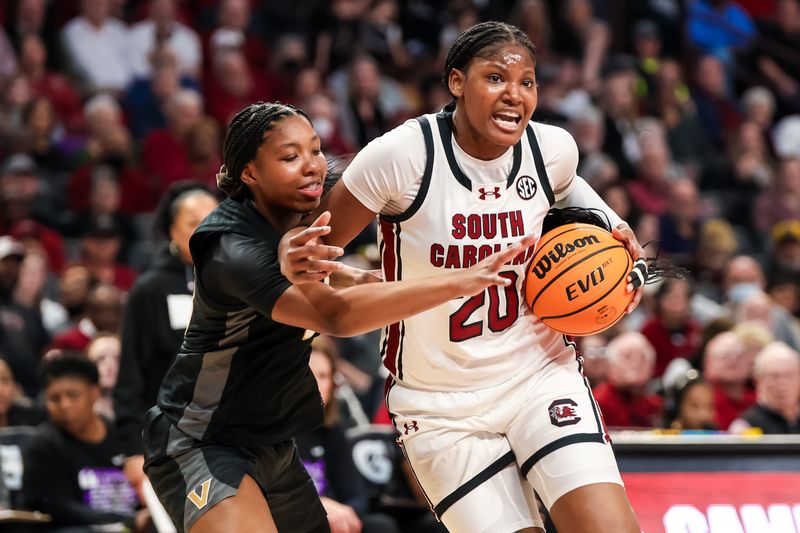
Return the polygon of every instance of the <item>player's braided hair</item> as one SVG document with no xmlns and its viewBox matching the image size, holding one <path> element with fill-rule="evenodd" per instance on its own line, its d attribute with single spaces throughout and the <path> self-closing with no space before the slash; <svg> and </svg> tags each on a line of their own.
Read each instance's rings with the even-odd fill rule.
<svg viewBox="0 0 800 533">
<path fill-rule="evenodd" d="M 443 82 L 449 91 L 448 80 L 451 70 L 456 69 L 463 71 L 474 57 L 489 57 L 500 45 L 511 42 L 521 45 L 528 49 L 534 62 L 536 61 L 536 51 L 535 46 L 524 32 L 515 26 L 506 23 L 495 21 L 487 21 L 475 25 L 462 32 L 451 45 L 448 51 L 443 72 Z M 455 108 L 455 99 L 444 109 L 452 112 Z"/>
<path fill-rule="evenodd" d="M 305 112 L 289 104 L 260 102 L 250 105 L 236 114 L 231 121 L 227 129 L 223 147 L 223 159 L 224 163 L 217 175 L 217 186 L 229 197 L 239 199 L 250 196 L 250 192 L 241 179 L 241 175 L 247 164 L 255 158 L 258 149 L 264 141 L 264 134 L 273 128 L 275 124 L 286 116 L 295 115 L 303 116 L 311 122 Z"/>
</svg>

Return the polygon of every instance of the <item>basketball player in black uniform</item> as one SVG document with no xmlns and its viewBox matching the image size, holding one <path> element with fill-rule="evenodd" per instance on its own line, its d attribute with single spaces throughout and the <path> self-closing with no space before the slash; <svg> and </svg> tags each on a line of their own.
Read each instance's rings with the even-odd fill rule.
<svg viewBox="0 0 800 533">
<path fill-rule="evenodd" d="M 313 331 L 347 337 L 373 330 L 458 297 L 476 294 L 491 285 L 506 285 L 507 280 L 498 274 L 501 267 L 532 244 L 530 237 L 466 270 L 432 278 L 381 284 L 379 290 L 364 284 L 337 289 L 320 282 L 293 287 L 280 273 L 276 249 L 283 234 L 320 203 L 327 164 L 320 150 L 320 141 L 305 113 L 289 105 L 260 103 L 249 106 L 235 116 L 228 128 L 223 149 L 224 165 L 217 177 L 218 185 L 229 197 L 205 219 L 189 241 L 196 272 L 193 314 L 181 348 L 160 389 L 157 406 L 148 411 L 145 432 L 145 470 L 165 507 L 181 532 L 313 532 L 329 530 L 324 509 L 295 449 L 292 437 L 322 424 L 323 412 L 319 391 L 308 365 Z M 328 213 L 315 223 L 320 236 L 328 233 Z"/>
</svg>

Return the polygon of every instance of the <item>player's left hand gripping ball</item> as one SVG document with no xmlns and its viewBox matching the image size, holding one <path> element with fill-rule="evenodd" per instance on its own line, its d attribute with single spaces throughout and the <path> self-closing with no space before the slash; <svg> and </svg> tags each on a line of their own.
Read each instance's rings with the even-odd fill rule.
<svg viewBox="0 0 800 533">
<path fill-rule="evenodd" d="M 647 268 L 645 260 L 644 250 L 639 243 L 630 227 L 625 223 L 613 229 L 612 233 L 615 238 L 624 244 L 634 262 L 633 268 L 627 279 L 628 283 L 627 288 L 629 292 L 634 291 L 634 295 L 626 310 L 627 314 L 631 313 L 640 303 L 644 291 L 643 287 L 647 279 Z"/>
</svg>

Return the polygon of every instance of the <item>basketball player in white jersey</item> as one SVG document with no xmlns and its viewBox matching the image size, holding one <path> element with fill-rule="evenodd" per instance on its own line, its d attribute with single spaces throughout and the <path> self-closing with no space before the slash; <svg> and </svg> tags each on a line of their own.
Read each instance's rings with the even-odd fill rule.
<svg viewBox="0 0 800 533">
<path fill-rule="evenodd" d="M 384 329 L 381 352 L 391 376 L 386 401 L 408 460 L 436 515 L 454 533 L 543 531 L 532 489 L 541 497 L 560 533 L 639 533 L 638 521 L 629 505 L 602 420 L 573 346 L 534 317 L 520 295 L 531 250 L 511 261 L 503 273 L 513 283 L 505 288 L 492 287 L 475 297 L 456 299 Z M 283 243 L 282 270 L 293 282 L 317 281 L 335 267 L 328 260 L 379 214 L 383 273 L 386 281 L 434 275 L 466 267 L 530 234 L 540 235 L 543 219 L 551 206 L 577 206 L 601 210 L 635 260 L 644 255 L 632 231 L 576 173 L 578 147 L 566 130 L 530 121 L 537 102 L 534 47 L 521 30 L 501 22 L 485 22 L 466 30 L 449 48 L 444 76 L 454 101 L 441 112 L 411 120 L 370 143 L 355 158 L 321 206 L 332 213 L 332 228 L 320 245 L 315 238 L 323 234 L 313 226 Z M 627 311 L 638 305 L 642 290 L 629 282 L 629 290 L 637 291 Z"/>
</svg>

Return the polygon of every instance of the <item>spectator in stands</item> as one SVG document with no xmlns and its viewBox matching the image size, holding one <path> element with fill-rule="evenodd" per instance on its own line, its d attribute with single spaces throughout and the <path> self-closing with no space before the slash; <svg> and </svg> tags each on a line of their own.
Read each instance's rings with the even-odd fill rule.
<svg viewBox="0 0 800 533">
<path fill-rule="evenodd" d="M 58 299 L 57 303 L 63 308 L 67 316 L 66 322 L 58 328 L 60 332 L 77 325 L 84 315 L 90 291 L 93 287 L 95 282 L 89 270 L 85 266 L 74 264 L 66 267 L 58 280 Z"/>
<path fill-rule="evenodd" d="M 51 527 L 85 527 L 96 524 L 121 523 L 130 528 L 143 525 L 146 521 L 145 511 L 137 513 L 137 495 L 120 468 L 123 449 L 114 428 L 94 411 L 94 406 L 101 394 L 97 369 L 91 361 L 63 356 L 47 362 L 41 371 L 50 421 L 44 424 L 24 452 L 23 492 L 30 508 L 47 513 L 52 517 Z"/>
<path fill-rule="evenodd" d="M 193 128 L 186 134 L 186 149 L 191 171 L 190 179 L 201 182 L 212 188 L 216 187 L 215 177 L 222 163 L 220 148 L 222 144 L 220 127 L 218 122 L 211 117 L 205 116 L 199 120 Z"/>
<path fill-rule="evenodd" d="M 744 48 L 756 35 L 756 29 L 749 15 L 741 7 L 731 0 L 696 0 L 688 5 L 687 33 L 689 40 L 701 53 L 713 55 L 726 63 L 732 63 L 736 49 Z"/>
<path fill-rule="evenodd" d="M 133 25 L 130 30 L 130 43 L 128 53 L 135 76 L 147 77 L 151 76 L 151 56 L 159 46 L 166 46 L 175 54 L 180 73 L 195 78 L 199 78 L 202 67 L 202 51 L 199 37 L 193 29 L 182 24 L 176 20 L 177 9 L 175 0 L 149 0 L 149 11 L 148 18 Z"/>
<path fill-rule="evenodd" d="M 637 145 L 640 155 L 636 165 L 636 180 L 628 182 L 628 189 L 632 199 L 639 209 L 647 213 L 660 216 L 666 212 L 673 181 L 679 174 L 671 159 L 662 124 L 655 118 L 642 118 L 637 121 L 636 126 L 637 132 Z"/>
<path fill-rule="evenodd" d="M 634 88 L 636 72 L 633 65 L 620 59 L 611 61 L 611 66 L 605 76 L 600 100 L 605 119 L 604 136 L 603 140 L 602 151 L 614 159 L 619 168 L 620 174 L 625 181 L 634 178 L 634 166 L 641 157 L 639 146 L 634 125 L 639 113 L 635 96 Z"/>
<path fill-rule="evenodd" d="M 314 44 L 314 64 L 320 72 L 328 74 L 344 67 L 354 59 L 354 55 L 359 48 L 361 28 L 364 23 L 362 17 L 368 10 L 370 6 L 370 0 L 334 0 L 327 6 L 321 8 L 321 12 L 315 17 L 312 33 L 315 37 Z"/>
<path fill-rule="evenodd" d="M 769 138 L 770 131 L 774 124 L 776 105 L 775 96 L 766 88 L 762 86 L 755 86 L 748 89 L 742 94 L 741 101 L 741 105 L 744 115 L 744 120 L 755 123 L 760 127 L 765 139 Z"/>
<path fill-rule="evenodd" d="M 25 254 L 25 249 L 18 241 L 8 236 L 1 236 L 0 241 L 0 350 L 26 395 L 33 398 L 39 390 L 36 370 L 42 350 L 49 340 L 37 310 L 24 307 L 16 299 L 15 292 L 18 285 L 20 266 Z"/>
<path fill-rule="evenodd" d="M 89 136 L 82 154 L 78 158 L 83 160 L 83 164 L 76 169 L 70 177 L 67 187 L 70 209 L 78 212 L 88 210 L 92 177 L 98 167 L 106 166 L 113 169 L 121 188 L 121 211 L 127 213 L 136 213 L 150 210 L 154 204 L 152 191 L 146 177 L 134 164 L 133 144 L 130 134 L 122 123 L 122 111 L 116 101 L 107 95 L 100 95 L 89 99 L 83 108 L 89 129 Z"/>
<path fill-rule="evenodd" d="M 771 228 L 770 237 L 770 271 L 776 271 L 791 274 L 800 274 L 800 219 L 789 219 L 776 224 Z"/>
<path fill-rule="evenodd" d="M 47 98 L 52 104 L 62 124 L 70 131 L 79 130 L 84 127 L 80 97 L 70 84 L 69 80 L 62 73 L 48 69 L 48 53 L 41 36 L 34 33 L 29 33 L 22 36 L 20 54 L 20 70 L 27 78 L 34 95 Z"/>
<path fill-rule="evenodd" d="M 181 88 L 199 91 L 199 85 L 198 81 L 180 72 L 175 54 L 167 46 L 162 46 L 153 51 L 150 57 L 151 61 L 151 69 L 146 77 L 137 77 L 131 84 L 126 93 L 124 102 L 126 110 L 127 121 L 134 136 L 138 139 L 144 139 L 151 131 L 166 128 L 165 109 L 169 101 Z"/>
<path fill-rule="evenodd" d="M 320 138 L 322 151 L 328 156 L 344 155 L 354 153 L 355 149 L 343 139 L 339 122 L 339 108 L 325 93 L 319 93 L 309 97 L 301 106 L 308 114 Z"/>
<path fill-rule="evenodd" d="M 143 166 L 149 175 L 153 185 L 153 190 L 160 196 L 168 187 L 172 183 L 192 178 L 192 172 L 186 145 L 187 137 L 192 128 L 196 127 L 203 115 L 203 103 L 201 95 L 194 90 L 182 89 L 175 93 L 166 104 L 165 113 L 167 121 L 167 128 L 151 132 L 145 140 L 142 149 L 142 156 Z"/>
<path fill-rule="evenodd" d="M 636 427 L 645 428 L 660 427 L 663 402 L 660 396 L 647 391 L 648 382 L 652 379 L 656 360 L 655 352 L 651 344 L 640 332 L 625 332 L 610 341 L 606 347 L 607 367 L 607 380 L 593 389 L 595 398 L 602 411 L 606 425 L 612 427 Z"/>
<path fill-rule="evenodd" d="M 661 249 L 674 263 L 684 266 L 691 266 L 696 254 L 701 224 L 701 208 L 699 194 L 695 182 L 687 177 L 670 182 L 666 211 L 660 218 L 659 223 Z"/>
<path fill-rule="evenodd" d="M 736 334 L 740 341 L 743 349 L 743 353 L 752 376 L 756 356 L 765 346 L 774 341 L 774 337 L 767 327 L 761 323 L 754 321 L 745 321 L 736 324 L 731 330 Z"/>
<path fill-rule="evenodd" d="M 753 55 L 758 73 L 766 79 L 779 96 L 783 110 L 796 113 L 800 108 L 800 67 L 797 53 L 800 41 L 800 6 L 796 0 L 778 0 L 776 9 L 772 20 L 763 21 L 759 23 L 759 38 L 755 43 Z"/>
<path fill-rule="evenodd" d="M 608 340 L 605 336 L 598 334 L 580 337 L 575 339 L 578 352 L 583 359 L 582 369 L 584 374 L 589 381 L 590 385 L 594 388 L 606 381 L 608 370 L 608 363 L 606 351 Z"/>
<path fill-rule="evenodd" d="M 87 359 L 96 365 L 99 377 L 100 396 L 95 403 L 94 410 L 105 419 L 111 422 L 115 421 L 115 413 L 112 394 L 118 379 L 121 346 L 119 335 L 110 333 L 100 333 L 93 337 L 86 348 Z"/>
<path fill-rule="evenodd" d="M 309 364 L 316 379 L 325 408 L 325 418 L 323 426 L 296 438 L 300 458 L 314 483 L 327 513 L 332 532 L 361 531 L 365 533 L 399 533 L 398 527 L 390 517 L 370 512 L 366 491 L 353 461 L 352 451 L 342 427 L 339 423 L 338 406 L 335 394 L 336 352 L 331 340 L 323 337 L 315 339 L 310 358 Z"/>
<path fill-rule="evenodd" d="M 656 355 L 656 362 L 654 372 L 654 377 L 660 377 L 671 360 L 681 357 L 688 359 L 694 355 L 700 344 L 701 326 L 690 314 L 690 302 L 692 294 L 692 289 L 689 281 L 676 279 L 667 279 L 662 282 L 654 296 L 655 300 L 655 315 L 643 325 L 641 331 L 654 348 Z"/>
<path fill-rule="evenodd" d="M 205 50 L 207 59 L 204 64 L 208 66 L 210 62 L 207 58 L 212 58 L 219 52 L 225 50 L 236 50 L 242 52 L 249 67 L 258 71 L 263 71 L 268 63 L 269 54 L 262 37 L 252 29 L 255 23 L 252 11 L 253 3 L 249 0 L 223 0 L 218 2 L 217 21 L 217 26 L 206 38 Z"/>
<path fill-rule="evenodd" d="M 21 152 L 7 157 L 0 169 L 0 227 L 7 233 L 25 244 L 29 243 L 41 246 L 48 255 L 49 269 L 54 272 L 61 272 L 65 263 L 63 239 L 59 232 L 44 225 L 39 221 L 60 222 L 58 215 L 47 209 L 50 198 L 44 194 L 47 188 L 40 178 L 38 168 L 30 156 Z"/>
<path fill-rule="evenodd" d="M 173 185 L 163 197 L 155 213 L 154 230 L 158 251 L 150 268 L 137 279 L 126 303 L 121 335 L 122 345 L 119 380 L 114 390 L 115 408 L 119 429 L 129 455 L 137 455 L 140 467 L 143 462 L 141 437 L 142 425 L 141 418 L 147 409 L 155 404 L 159 387 L 179 348 L 191 314 L 194 279 L 191 256 L 189 252 L 189 238 L 200 223 L 218 204 L 216 198 L 199 183 L 178 183 Z"/>
<path fill-rule="evenodd" d="M 679 430 L 716 430 L 716 411 L 714 391 L 710 384 L 701 377 L 697 370 L 691 368 L 686 374 L 677 379 L 669 393 L 666 411 L 666 427 Z"/>
<path fill-rule="evenodd" d="M 112 285 L 106 284 L 101 284 L 91 289 L 89 294 L 84 315 L 76 326 L 58 335 L 54 338 L 50 348 L 73 352 L 84 352 L 92 339 L 100 332 L 117 333 L 120 328 L 123 304 L 122 295 L 119 289 Z"/>
<path fill-rule="evenodd" d="M 136 229 L 131 218 L 127 213 L 121 212 L 121 196 L 122 192 L 114 169 L 106 165 L 95 167 L 91 177 L 91 188 L 89 192 L 89 205 L 87 210 L 74 216 L 69 227 L 64 229 L 64 233 L 73 237 L 82 237 L 87 232 L 99 227 L 104 227 L 112 228 L 120 235 L 121 243 L 120 257 L 125 261 L 128 257 L 128 252 L 138 238 Z"/>
<path fill-rule="evenodd" d="M 755 199 L 753 218 L 754 226 L 765 235 L 776 223 L 786 220 L 800 219 L 800 159 L 790 158 L 782 161 L 779 166 L 779 170 L 772 185 Z"/>
<path fill-rule="evenodd" d="M 744 354 L 743 348 L 739 339 L 735 333 L 728 331 L 716 335 L 707 343 L 703 356 L 703 377 L 714 387 L 715 403 L 717 414 L 716 424 L 722 430 L 727 430 L 732 421 L 755 402 L 755 392 L 747 385 L 751 375 L 751 368 Z"/>
<path fill-rule="evenodd" d="M 725 68 L 720 59 L 711 55 L 704 55 L 697 60 L 695 72 L 695 81 L 696 87 L 692 94 L 697 111 L 699 120 L 705 129 L 708 139 L 712 142 L 716 149 L 721 149 L 726 145 L 728 134 L 737 130 L 742 118 L 736 102 L 731 99 L 727 85 Z"/>
<path fill-rule="evenodd" d="M 581 85 L 590 92 L 596 92 L 600 87 L 600 71 L 605 62 L 611 39 L 609 28 L 606 22 L 594 12 L 594 4 L 589 0 L 569 0 L 560 3 L 560 17 L 556 20 L 557 27 L 554 33 L 553 46 L 553 53 L 573 61 L 581 66 Z"/>
<path fill-rule="evenodd" d="M 204 91 L 208 104 L 208 112 L 213 117 L 223 126 L 228 124 L 235 113 L 250 103 L 260 101 L 270 101 L 272 87 L 264 79 L 263 75 L 256 71 L 249 65 L 243 52 L 237 49 L 223 49 L 213 55 L 211 59 L 211 73 L 206 79 L 204 85 Z"/>
<path fill-rule="evenodd" d="M 20 55 L 23 47 L 22 42 L 27 35 L 37 35 L 44 43 L 48 52 L 48 64 L 50 68 L 55 68 L 62 58 L 58 57 L 56 53 L 60 47 L 58 40 L 58 32 L 53 30 L 52 17 L 48 17 L 48 4 L 46 0 L 18 0 L 20 1 L 7 3 L 5 26 L 7 34 L 13 45 L 15 51 Z"/>
<path fill-rule="evenodd" d="M 23 111 L 22 122 L 23 129 L 20 133 L 20 139 L 23 151 L 31 156 L 35 164 L 41 171 L 44 179 L 42 184 L 47 196 L 58 198 L 58 202 L 52 202 L 55 208 L 63 210 L 65 206 L 64 197 L 65 176 L 67 172 L 71 170 L 71 164 L 57 139 L 64 131 L 51 101 L 45 97 L 37 96 L 27 104 Z"/>
<path fill-rule="evenodd" d="M 19 386 L 15 381 L 14 376 L 10 367 L 4 356 L 0 355 L 0 428 L 4 427 L 23 426 L 36 426 L 46 418 L 45 413 L 28 402 L 21 401 L 23 394 Z"/>
<path fill-rule="evenodd" d="M 398 76 L 406 72 L 411 65 L 411 58 L 405 46 L 402 27 L 399 23 L 400 10 L 397 0 L 374 0 L 369 7 L 363 21 L 360 38 L 363 49 L 381 63 L 389 74 L 393 76 Z"/>
<path fill-rule="evenodd" d="M 754 375 L 756 383 L 757 402 L 742 413 L 739 418 L 732 423 L 730 431 L 738 433 L 746 431 L 750 428 L 757 428 L 766 434 L 800 434 L 800 353 L 783 343 L 773 342 L 763 348 L 756 358 Z"/>
<path fill-rule="evenodd" d="M 729 223 L 721 219 L 711 219 L 704 223 L 700 231 L 694 269 L 692 273 L 696 279 L 695 293 L 715 303 L 722 303 L 723 297 L 721 285 L 724 271 L 738 248 L 738 244 L 734 230 Z"/>
<path fill-rule="evenodd" d="M 672 60 L 666 60 L 660 63 L 660 68 L 656 76 L 654 114 L 660 117 L 664 124 L 671 153 L 677 162 L 687 168 L 690 176 L 695 177 L 710 160 L 713 153 L 713 148 L 700 122 L 679 62 Z"/>
<path fill-rule="evenodd" d="M 122 235 L 119 229 L 110 221 L 103 219 L 97 219 L 85 231 L 80 244 L 80 255 L 79 262 L 88 268 L 95 279 L 102 283 L 111 284 L 126 292 L 130 289 L 137 275 L 136 271 L 119 260 L 120 253 L 122 246 Z"/>
<path fill-rule="evenodd" d="M 781 307 L 775 304 L 772 300 L 761 288 L 749 292 L 735 308 L 735 317 L 738 322 L 754 321 L 761 324 L 774 336 L 775 340 L 784 342 L 794 349 L 800 349 L 800 329 L 796 321 Z"/>
<path fill-rule="evenodd" d="M 26 105 L 31 101 L 33 94 L 29 81 L 24 75 L 17 73 L 6 79 L 0 77 L 0 139 L 13 138 L 14 134 L 22 127 L 22 112 Z"/>
<path fill-rule="evenodd" d="M 597 190 L 603 190 L 618 179 L 618 170 L 615 163 L 602 151 L 605 129 L 603 114 L 593 106 L 569 120 L 568 128 L 575 138 L 579 153 L 578 174 L 588 181 Z"/>
<path fill-rule="evenodd" d="M 111 16 L 111 0 L 81 0 L 81 15 L 69 21 L 63 28 L 61 38 L 72 68 L 75 81 L 80 85 L 84 94 L 92 94 L 105 91 L 110 91 L 117 94 L 121 93 L 133 78 L 134 71 L 129 50 L 129 31 L 125 23 Z"/>
<path fill-rule="evenodd" d="M 341 115 L 342 133 L 346 142 L 352 146 L 363 147 L 371 140 L 381 135 L 396 125 L 402 114 L 408 111 L 407 103 L 392 79 L 382 77 L 377 62 L 369 55 L 363 54 L 354 58 L 348 67 L 346 78 L 346 93 L 334 87 Z"/>
</svg>

